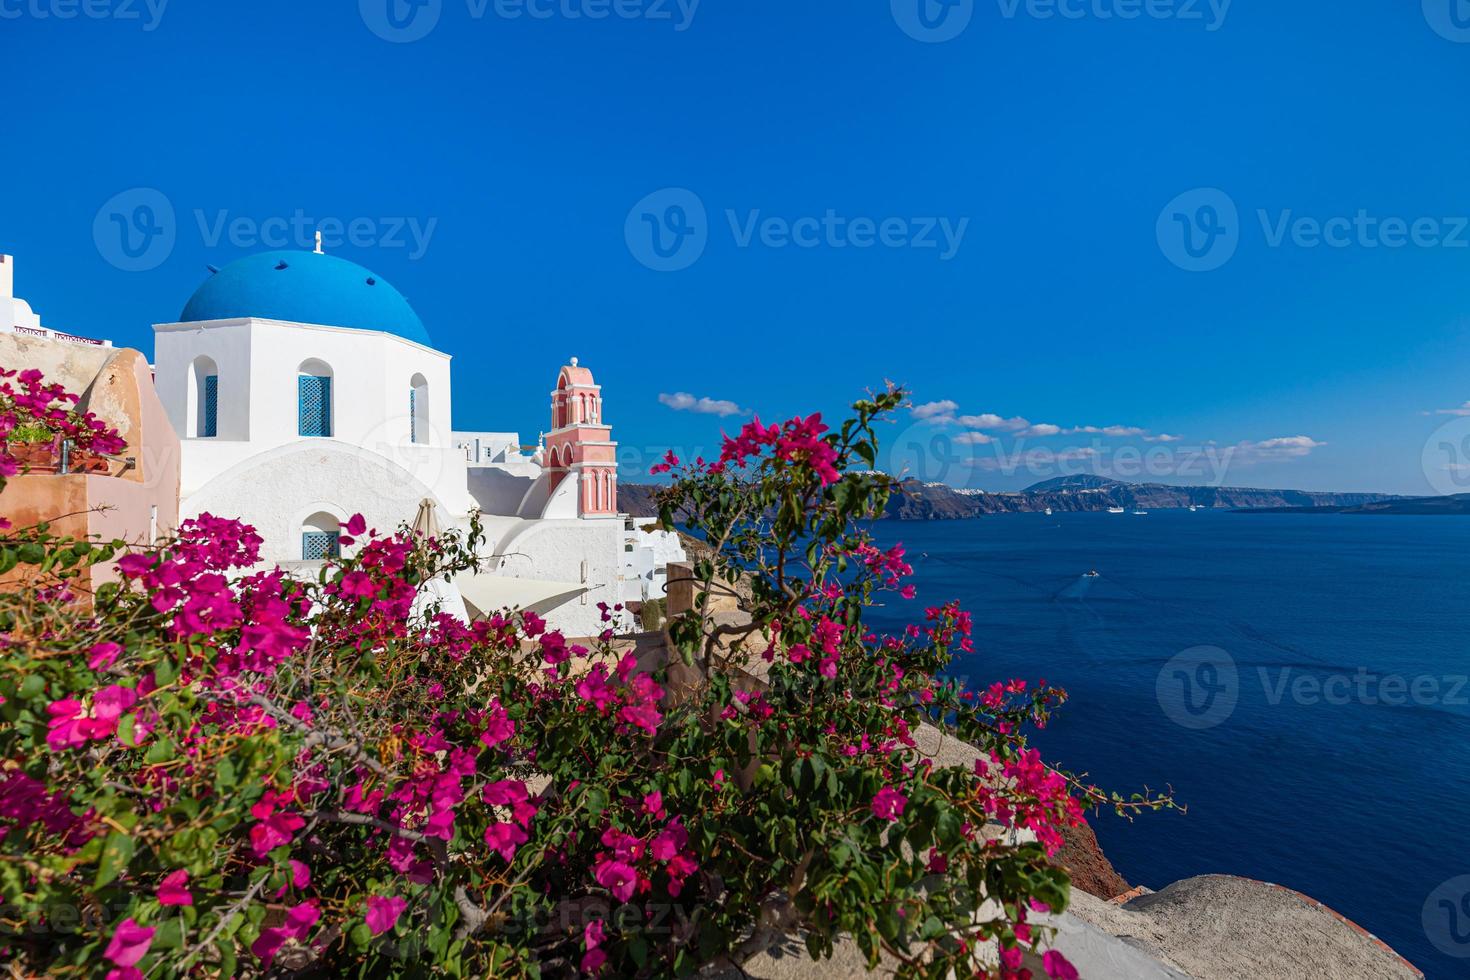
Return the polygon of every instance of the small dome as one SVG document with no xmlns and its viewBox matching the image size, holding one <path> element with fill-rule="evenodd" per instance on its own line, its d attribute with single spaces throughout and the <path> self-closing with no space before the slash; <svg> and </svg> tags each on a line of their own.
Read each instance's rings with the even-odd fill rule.
<svg viewBox="0 0 1470 980">
<path fill-rule="evenodd" d="M 391 284 L 363 267 L 339 257 L 308 251 L 272 251 L 238 259 L 212 275 L 191 297 L 180 316 L 180 323 L 250 317 L 379 331 L 393 334 L 430 347 L 428 332 L 408 302 Z"/>
</svg>

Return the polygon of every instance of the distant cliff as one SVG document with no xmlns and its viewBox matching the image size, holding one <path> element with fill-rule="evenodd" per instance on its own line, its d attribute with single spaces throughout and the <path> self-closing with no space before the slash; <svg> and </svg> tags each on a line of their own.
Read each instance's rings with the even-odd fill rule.
<svg viewBox="0 0 1470 980">
<path fill-rule="evenodd" d="M 965 519 L 994 514 L 1040 512 L 1050 508 L 1057 512 L 1105 511 L 1114 507 L 1148 510 L 1180 509 L 1192 506 L 1213 509 L 1280 509 L 1355 508 L 1401 501 L 1407 506 L 1411 501 L 1385 494 L 1320 492 L 1228 487 L 1182 487 L 1150 483 L 1126 483 L 1093 476 L 1074 476 L 1045 481 L 1018 492 L 996 493 L 955 489 L 943 484 L 906 481 L 892 499 L 884 516 L 901 520 Z M 658 487 L 621 483 L 618 488 L 620 509 L 635 516 L 657 516 L 652 498 Z"/>
</svg>

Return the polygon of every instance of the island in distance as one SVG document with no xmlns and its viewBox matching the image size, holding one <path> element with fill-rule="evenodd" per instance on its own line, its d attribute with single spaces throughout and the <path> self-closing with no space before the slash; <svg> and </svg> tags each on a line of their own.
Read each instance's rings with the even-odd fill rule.
<svg viewBox="0 0 1470 980">
<path fill-rule="evenodd" d="M 995 514 L 1042 512 L 1103 512 L 1120 509 L 1126 512 L 1194 508 L 1269 512 L 1364 513 L 1399 513 L 1393 507 L 1419 505 L 1441 499 L 1457 501 L 1470 514 L 1470 494 L 1463 498 L 1410 498 L 1374 493 L 1344 493 L 1209 486 L 1177 486 L 1155 483 L 1132 483 L 1086 474 L 1051 478 L 1015 492 L 991 492 L 953 488 L 945 484 L 905 480 L 887 507 L 884 517 L 901 520 L 965 519 Z M 657 516 L 654 498 L 657 486 L 620 483 L 618 500 L 623 510 L 636 518 Z M 1403 513 L 1452 513 L 1447 508 Z"/>
</svg>

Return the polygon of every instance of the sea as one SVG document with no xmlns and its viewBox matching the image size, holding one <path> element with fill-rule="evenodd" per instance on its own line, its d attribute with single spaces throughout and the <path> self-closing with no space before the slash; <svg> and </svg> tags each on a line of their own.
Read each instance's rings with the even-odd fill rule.
<svg viewBox="0 0 1470 980">
<path fill-rule="evenodd" d="M 1034 741 L 1050 761 L 1120 793 L 1169 789 L 1188 812 L 1145 813 L 1130 822 L 1108 813 L 1089 817 L 1107 856 L 1129 882 L 1157 889 L 1188 876 L 1221 872 L 1282 884 L 1315 898 L 1386 941 L 1432 979 L 1470 976 L 1470 519 L 1447 517 L 1257 514 L 1202 510 L 1197 512 L 1016 514 L 957 521 L 877 523 L 879 540 L 907 545 L 920 597 L 910 604 L 896 597 L 871 613 L 873 625 L 894 629 L 932 605 L 957 597 L 975 616 L 975 652 L 956 661 L 952 672 L 976 689 L 1008 677 L 1041 678 L 1068 691 L 1070 699 Z"/>
</svg>

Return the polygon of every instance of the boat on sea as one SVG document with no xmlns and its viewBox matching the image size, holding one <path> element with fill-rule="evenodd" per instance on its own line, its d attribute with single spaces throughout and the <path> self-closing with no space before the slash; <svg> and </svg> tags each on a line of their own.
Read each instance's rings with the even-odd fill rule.
<svg viewBox="0 0 1470 980">
<path fill-rule="evenodd" d="M 1189 505 L 1188 509 L 1191 513 L 1199 511 L 1201 509 L 1199 505 Z"/>
<path fill-rule="evenodd" d="M 1094 569 L 1084 574 L 1084 578 L 1094 579 L 1095 578 L 1099 578 L 1101 573 Z"/>
<path fill-rule="evenodd" d="M 1045 516 L 1053 516 L 1053 509 L 1049 507 L 1044 510 Z"/>
<path fill-rule="evenodd" d="M 1132 513 L 1137 516 L 1147 516 L 1149 512 L 1145 510 L 1134 510 Z"/>
<path fill-rule="evenodd" d="M 1126 513 L 1125 508 L 1121 507 L 1111 507 L 1107 510 L 1109 514 L 1122 514 Z"/>
</svg>

